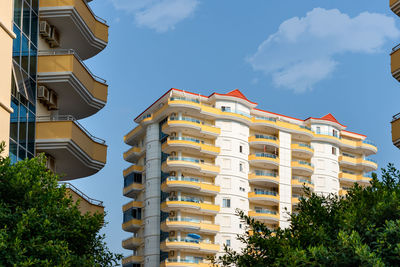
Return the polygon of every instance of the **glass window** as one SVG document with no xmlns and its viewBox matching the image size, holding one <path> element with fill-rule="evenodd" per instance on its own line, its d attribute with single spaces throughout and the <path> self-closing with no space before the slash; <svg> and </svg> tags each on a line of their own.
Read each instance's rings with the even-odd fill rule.
<svg viewBox="0 0 400 267">
<path fill-rule="evenodd" d="M 20 112 L 19 121 L 20 119 L 19 128 L 19 138 L 18 140 L 19 144 L 26 148 L 27 129 L 27 109 L 24 105 L 20 105 Z"/>
<path fill-rule="evenodd" d="M 30 9 L 27 3 L 24 0 L 23 9 L 23 22 L 22 29 L 24 33 L 28 36 L 30 36 Z"/>
<path fill-rule="evenodd" d="M 230 208 L 231 206 L 231 200 L 228 198 L 224 198 L 223 201 L 223 207 L 226 208 Z"/>
<path fill-rule="evenodd" d="M 28 152 L 35 154 L 35 117 L 34 113 L 30 112 L 29 111 L 28 118 Z"/>
<path fill-rule="evenodd" d="M 18 161 L 21 161 L 25 159 L 26 157 L 26 150 L 20 146 L 19 145 L 18 154 Z"/>
<path fill-rule="evenodd" d="M 11 160 L 12 165 L 13 164 L 17 162 L 17 144 L 11 140 L 10 141 L 10 149 L 9 156 Z"/>
<path fill-rule="evenodd" d="M 38 5 L 38 0 L 32 0 L 31 2 L 31 6 L 33 10 L 37 13 L 38 13 L 39 3 Z"/>
<path fill-rule="evenodd" d="M 18 121 L 19 113 L 18 104 L 17 100 L 13 98 L 11 102 L 11 106 L 13 110 L 13 113 L 11 114 L 10 123 L 10 138 L 11 138 L 15 141 L 19 140 L 18 139 Z"/>
<path fill-rule="evenodd" d="M 232 240 L 228 239 L 226 241 L 226 246 L 230 247 L 231 245 L 231 241 Z"/>
<path fill-rule="evenodd" d="M 336 155 L 336 148 L 334 147 L 332 147 L 332 154 L 335 155 Z"/>
<path fill-rule="evenodd" d="M 31 26 L 30 39 L 32 43 L 36 46 L 37 46 L 38 32 L 38 19 L 36 14 L 32 11 L 31 14 Z"/>
<path fill-rule="evenodd" d="M 321 133 L 321 128 L 320 127 L 316 127 L 316 133 L 319 134 Z"/>
<path fill-rule="evenodd" d="M 245 171 L 243 169 L 243 163 L 239 163 L 239 168 L 240 172 L 241 172 Z"/>
<path fill-rule="evenodd" d="M 16 36 L 16 39 L 13 40 L 13 58 L 18 64 L 20 63 L 20 59 L 21 41 L 21 32 L 19 28 L 14 25 L 14 30 L 13 30 Z"/>
<path fill-rule="evenodd" d="M 14 21 L 20 28 L 21 24 L 21 18 L 22 4 L 22 0 L 14 0 Z"/>
<path fill-rule="evenodd" d="M 338 137 L 338 133 L 337 130 L 333 130 L 333 135 L 334 137 Z"/>
<path fill-rule="evenodd" d="M 242 153 L 243 153 L 243 146 L 241 144 L 239 147 L 239 152 Z"/>
<path fill-rule="evenodd" d="M 29 56 L 29 42 L 26 36 L 24 35 L 22 35 L 22 43 L 21 60 L 21 66 L 28 74 Z"/>
<path fill-rule="evenodd" d="M 221 110 L 224 112 L 230 112 L 231 110 L 231 108 L 226 106 L 221 106 Z"/>
</svg>

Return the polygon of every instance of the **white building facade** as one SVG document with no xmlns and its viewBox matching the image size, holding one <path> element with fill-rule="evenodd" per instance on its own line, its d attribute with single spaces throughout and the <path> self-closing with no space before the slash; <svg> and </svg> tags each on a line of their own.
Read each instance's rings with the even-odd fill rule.
<svg viewBox="0 0 400 267">
<path fill-rule="evenodd" d="M 151 266 L 208 266 L 207 257 L 222 252 L 224 243 L 238 251 L 242 245 L 236 238 L 237 234 L 243 233 L 245 228 L 236 213 L 237 208 L 268 225 L 271 229 L 289 226 L 287 212 L 294 212 L 300 197 L 304 195 L 303 184 L 318 194 L 333 193 L 343 195 L 355 182 L 367 186 L 370 180 L 368 173 L 377 169 L 377 164 L 367 156 L 377 153 L 377 147 L 363 135 L 350 132 L 330 114 L 320 118 L 298 119 L 258 109 L 257 104 L 249 100 L 238 90 L 223 94 L 214 93 L 209 96 L 204 96 L 172 88 L 134 120 L 139 125 L 124 137 L 124 142 L 132 147 L 124 153 L 124 159 L 133 164 L 124 171 L 124 196 L 132 198 L 123 208 L 124 218 L 123 229 L 133 235 L 122 242 L 123 247 L 133 251 L 132 255 L 123 260 L 124 267 Z"/>
</svg>

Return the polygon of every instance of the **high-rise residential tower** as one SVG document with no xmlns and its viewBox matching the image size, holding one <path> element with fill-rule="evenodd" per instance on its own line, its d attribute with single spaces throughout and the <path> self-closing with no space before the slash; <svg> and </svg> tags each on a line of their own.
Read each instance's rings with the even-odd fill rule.
<svg viewBox="0 0 400 267">
<path fill-rule="evenodd" d="M 304 184 L 319 194 L 335 193 L 342 195 L 356 182 L 367 186 L 370 180 L 369 172 L 377 169 L 377 164 L 367 156 L 377 153 L 377 147 L 361 134 L 350 132 L 330 114 L 319 118 L 298 119 L 258 109 L 257 104 L 249 100 L 238 90 L 223 94 L 215 93 L 205 96 L 172 88 L 135 119 L 138 125 L 124 137 L 124 142 L 132 147 L 122 155 L 132 165 L 123 171 L 124 179 L 123 195 L 132 199 L 123 206 L 123 230 L 133 234 L 121 243 L 123 247 L 133 251 L 132 255 L 123 260 L 123 267 L 150 266 L 207 266 L 207 256 L 221 252 L 225 244 L 237 250 L 242 246 L 235 236 L 245 230 L 235 211 L 240 209 L 273 228 L 289 226 L 286 209 L 291 213 L 302 195 Z"/>
<path fill-rule="evenodd" d="M 391 55 L 391 72 L 393 76 L 396 80 L 400 81 L 400 45 L 396 45 L 392 50 Z M 399 113 L 395 115 L 394 115 L 391 122 L 392 130 L 392 141 L 395 146 L 399 148 L 400 148 L 400 113 Z M 397 15 L 400 16 L 400 0 L 389 0 L 390 7 L 393 12 Z"/>
<path fill-rule="evenodd" d="M 2 0 L 0 6 L 0 24 L 1 28 L 0 41 L 1 54 L 0 73 L 0 141 L 6 141 L 6 152 L 13 162 L 32 157 L 39 153 L 45 153 L 48 158 L 48 168 L 61 176 L 63 181 L 86 177 L 98 172 L 106 163 L 107 147 L 104 140 L 95 137 L 86 130 L 77 120 L 92 116 L 107 103 L 107 81 L 95 76 L 83 61 L 103 51 L 108 42 L 108 26 L 105 21 L 96 16 L 89 5 L 90 0 Z M 81 198 L 86 210 L 92 206 L 94 210 L 104 210 L 101 204 L 85 196 L 71 185 L 70 190 L 74 192 L 73 196 Z"/>
</svg>

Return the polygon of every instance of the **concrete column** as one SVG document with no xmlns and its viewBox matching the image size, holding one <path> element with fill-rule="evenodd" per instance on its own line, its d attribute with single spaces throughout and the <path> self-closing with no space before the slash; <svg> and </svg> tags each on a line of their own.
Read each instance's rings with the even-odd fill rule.
<svg viewBox="0 0 400 267">
<path fill-rule="evenodd" d="M 279 184 L 280 206 L 279 205 L 280 221 L 280 227 L 285 228 L 289 227 L 290 223 L 288 221 L 289 217 L 287 213 L 292 211 L 291 200 L 291 178 L 292 174 L 291 169 L 291 160 L 292 162 L 291 153 L 291 135 L 290 133 L 279 131 L 279 143 L 280 141 L 279 150 L 279 156 L 280 160 L 279 171 L 279 176 L 280 180 Z"/>
<path fill-rule="evenodd" d="M 159 266 L 160 262 L 160 202 L 161 192 L 160 188 L 161 174 L 161 145 L 159 141 L 159 127 L 157 122 L 148 126 L 146 130 L 146 186 L 144 200 L 144 220 L 145 224 L 144 231 L 144 267 L 150 267 Z"/>
</svg>

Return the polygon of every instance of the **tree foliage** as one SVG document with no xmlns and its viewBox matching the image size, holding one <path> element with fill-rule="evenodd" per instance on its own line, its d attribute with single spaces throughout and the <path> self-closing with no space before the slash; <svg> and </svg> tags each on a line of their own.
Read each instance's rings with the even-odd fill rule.
<svg viewBox="0 0 400 267">
<path fill-rule="evenodd" d="M 348 193 L 347 197 L 339 197 L 333 194 L 326 196 L 318 196 L 305 188 L 307 198 L 301 199 L 296 213 L 290 215 L 291 224 L 288 229 L 278 229 L 273 233 L 263 224 L 245 215 L 241 210 L 237 213 L 247 225 L 246 233 L 237 237 L 244 245 L 242 251 L 234 251 L 225 245 L 225 252 L 222 256 L 213 259 L 213 263 L 225 266 L 344 266 L 400 266 L 400 172 L 394 168 L 393 164 L 389 164 L 387 168 L 382 170 L 382 176 L 380 182 L 374 172 L 371 186 L 363 188 L 356 184 Z"/>
<path fill-rule="evenodd" d="M 122 257 L 109 251 L 104 242 L 104 237 L 98 234 L 104 223 L 104 214 L 81 214 L 76 203 L 67 195 L 65 186 L 58 186 L 58 177 L 46 169 L 44 156 L 22 161 L 12 165 L 9 158 L 0 158 L 0 266 L 114 266 Z M 0 148 L 1 153 L 4 143 Z"/>
</svg>

